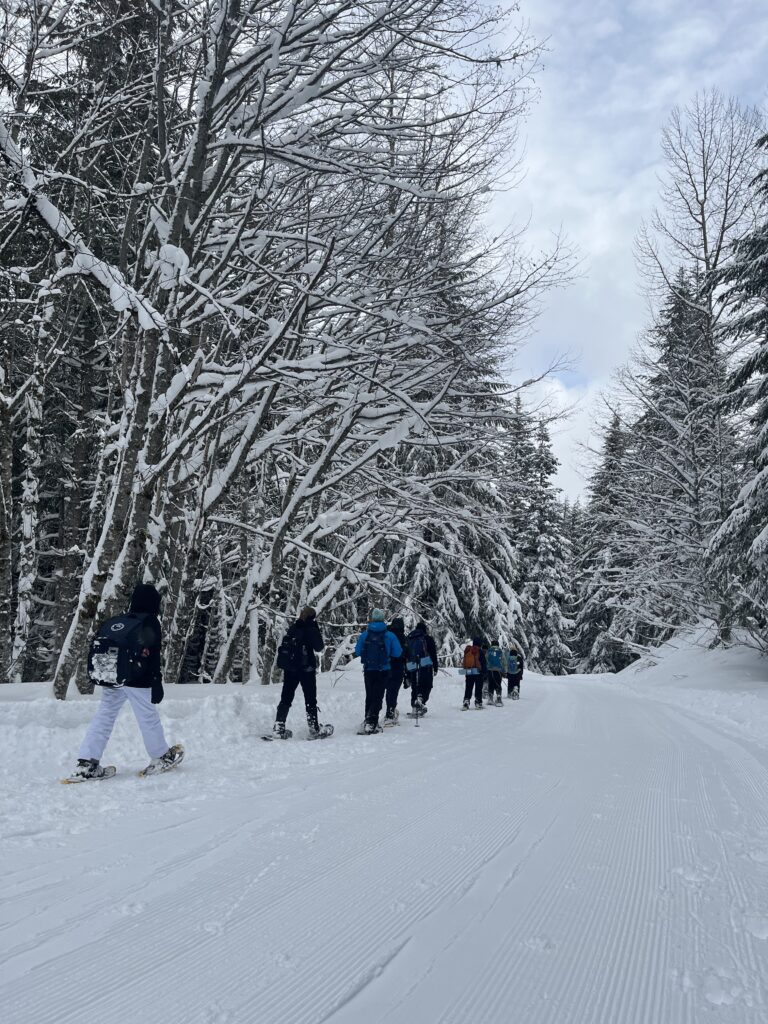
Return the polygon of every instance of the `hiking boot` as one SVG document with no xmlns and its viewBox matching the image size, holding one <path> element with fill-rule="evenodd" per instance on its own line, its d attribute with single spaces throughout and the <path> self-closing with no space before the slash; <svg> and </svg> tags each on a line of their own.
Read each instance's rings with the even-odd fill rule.
<svg viewBox="0 0 768 1024">
<path fill-rule="evenodd" d="M 316 709 L 312 711 L 307 711 L 307 724 L 310 737 L 314 737 L 318 736 L 320 732 L 320 728 L 318 720 L 318 711 Z"/>
<path fill-rule="evenodd" d="M 376 733 L 381 732 L 381 728 L 377 722 L 368 722 L 370 721 L 364 723 L 363 731 L 365 735 L 375 734 Z"/>
<path fill-rule="evenodd" d="M 385 716 L 386 721 L 396 722 L 399 717 L 399 712 L 397 708 L 387 709 Z"/>
<path fill-rule="evenodd" d="M 285 722 L 276 721 L 273 726 L 273 732 L 277 737 L 281 738 L 285 738 L 286 727 Z"/>
<path fill-rule="evenodd" d="M 462 706 L 464 711 L 465 710 L 469 710 L 470 706 L 470 701 L 468 700 L 464 700 Z"/>
<path fill-rule="evenodd" d="M 475 701 L 475 709 L 482 709 L 483 705 L 482 701 Z"/>
<path fill-rule="evenodd" d="M 73 779 L 95 779 L 102 778 L 105 773 L 105 769 L 101 767 L 98 760 L 94 759 L 78 759 L 77 767 L 70 777 Z"/>
<path fill-rule="evenodd" d="M 499 707 L 503 706 L 503 702 L 501 696 L 497 695 L 494 700 L 493 702 L 495 706 Z"/>
</svg>

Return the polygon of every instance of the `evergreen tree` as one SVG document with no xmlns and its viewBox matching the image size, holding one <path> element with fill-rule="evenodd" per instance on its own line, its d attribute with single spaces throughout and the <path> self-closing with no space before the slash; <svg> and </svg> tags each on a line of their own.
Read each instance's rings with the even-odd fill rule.
<svg viewBox="0 0 768 1024">
<path fill-rule="evenodd" d="M 558 464 L 553 452 L 546 424 L 542 420 L 537 427 L 535 451 L 532 462 L 531 495 L 532 515 L 524 534 L 523 552 L 526 569 L 526 579 L 521 596 L 525 614 L 525 626 L 528 644 L 528 662 L 534 669 L 551 674 L 564 674 L 568 669 L 572 652 L 566 640 L 572 624 L 565 614 L 566 587 L 565 583 L 569 557 L 568 546 L 564 535 L 562 509 L 552 480 Z"/>
<path fill-rule="evenodd" d="M 626 456 L 629 440 L 618 414 L 614 413 L 604 438 L 600 463 L 590 482 L 588 504 L 581 523 L 579 556 L 577 564 L 577 610 L 574 637 L 577 669 L 586 672 L 617 672 L 634 659 L 623 642 L 626 638 L 616 631 L 626 626 L 626 615 L 621 612 L 630 603 L 626 585 L 629 551 L 623 535 L 626 528 L 627 510 L 624 505 L 626 493 Z"/>
<path fill-rule="evenodd" d="M 755 184 L 761 201 L 760 219 L 756 227 L 735 245 L 732 261 L 720 276 L 720 281 L 729 287 L 728 297 L 735 305 L 736 317 L 733 327 L 736 337 L 749 344 L 748 353 L 729 381 L 730 405 L 749 413 L 749 434 L 746 447 L 747 466 L 746 478 L 730 512 L 714 539 L 712 547 L 716 574 L 721 577 L 734 576 L 732 585 L 740 621 L 753 629 L 763 645 L 768 646 L 768 170 L 762 170 Z M 759 141 L 760 150 L 768 154 L 768 135 Z"/>
</svg>

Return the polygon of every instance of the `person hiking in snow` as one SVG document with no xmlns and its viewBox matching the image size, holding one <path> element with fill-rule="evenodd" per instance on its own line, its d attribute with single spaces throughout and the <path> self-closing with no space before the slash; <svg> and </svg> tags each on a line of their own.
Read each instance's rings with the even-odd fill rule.
<svg viewBox="0 0 768 1024">
<path fill-rule="evenodd" d="M 397 704 L 400 689 L 404 684 L 406 675 L 405 662 L 405 637 L 404 622 L 401 617 L 394 617 L 388 629 L 397 639 L 402 649 L 401 656 L 390 658 L 391 668 L 386 688 L 386 708 L 384 725 L 395 724 L 399 716 Z"/>
<path fill-rule="evenodd" d="M 371 611 L 369 624 L 357 640 L 354 657 L 360 657 L 363 665 L 366 696 L 364 721 L 359 734 L 371 734 L 381 731 L 378 720 L 391 670 L 391 659 L 401 657 L 403 652 L 400 643 L 394 633 L 387 629 L 384 610 L 376 608 Z"/>
<path fill-rule="evenodd" d="M 423 715 L 427 713 L 427 704 L 433 685 L 434 677 L 439 667 L 436 647 L 434 639 L 429 633 L 427 627 L 423 622 L 419 622 L 405 640 L 406 660 L 406 667 L 411 687 L 411 706 L 414 714 Z"/>
<path fill-rule="evenodd" d="M 482 641 L 481 637 L 475 637 L 465 649 L 462 661 L 463 670 L 465 675 L 465 688 L 463 704 L 463 710 L 469 709 L 471 697 L 474 689 L 475 708 L 480 710 L 483 706 L 483 686 L 486 666 L 484 653 L 482 647 Z"/>
<path fill-rule="evenodd" d="M 485 654 L 487 668 L 488 690 L 489 705 L 502 706 L 502 678 L 506 669 L 506 660 L 504 652 L 497 639 L 488 648 Z"/>
<path fill-rule="evenodd" d="M 332 726 L 319 725 L 318 718 L 316 673 L 317 669 L 316 653 L 324 650 L 324 642 L 317 622 L 315 608 L 305 606 L 297 619 L 289 628 L 278 649 L 277 656 L 277 665 L 283 672 L 283 684 L 272 733 L 279 738 L 289 738 L 293 733 L 286 729 L 286 722 L 297 688 L 301 686 L 303 693 L 310 740 L 330 735 L 333 731 Z"/>
<path fill-rule="evenodd" d="M 518 699 L 520 692 L 520 686 L 524 670 L 524 656 L 521 647 L 516 641 L 512 640 L 506 653 L 506 666 L 507 696 L 513 699 Z"/>
<path fill-rule="evenodd" d="M 119 713 L 126 701 L 130 704 L 138 723 L 145 746 L 151 761 L 141 774 L 152 774 L 172 768 L 183 759 L 183 748 L 179 745 L 169 747 L 156 706 L 164 699 L 161 666 L 161 629 L 159 619 L 161 596 L 152 584 L 140 584 L 135 587 L 127 613 L 108 620 L 101 625 L 91 645 L 88 661 L 88 674 L 92 681 L 102 688 L 101 700 L 80 747 L 76 769 L 66 782 L 78 782 L 109 777 L 115 773 L 114 769 L 101 766 L 100 761 Z"/>
</svg>

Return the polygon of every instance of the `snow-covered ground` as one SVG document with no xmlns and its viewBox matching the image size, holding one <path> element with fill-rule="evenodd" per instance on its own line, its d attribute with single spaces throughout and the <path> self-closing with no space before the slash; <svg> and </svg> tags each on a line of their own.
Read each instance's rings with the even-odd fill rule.
<svg viewBox="0 0 768 1024">
<path fill-rule="evenodd" d="M 161 708 L 170 740 L 184 742 L 188 759 L 176 773 L 141 780 L 134 772 L 147 761 L 127 707 L 104 759 L 120 770 L 112 781 L 65 787 L 56 780 L 68 772 L 93 705 L 92 697 L 54 703 L 37 684 L 0 687 L 0 864 L 0 1019 L 6 1024 L 570 1024 L 763 1024 L 768 1018 L 768 663 L 747 652 L 712 653 L 669 649 L 656 660 L 615 677 L 525 678 L 522 701 L 480 712 L 460 710 L 461 679 L 442 673 L 427 718 L 369 738 L 353 734 L 362 714 L 362 683 L 356 671 L 322 679 L 321 718 L 336 723 L 335 737 L 304 743 L 299 707 L 293 711 L 294 740 L 268 744 L 258 738 L 271 725 L 277 688 L 173 687 Z"/>
</svg>

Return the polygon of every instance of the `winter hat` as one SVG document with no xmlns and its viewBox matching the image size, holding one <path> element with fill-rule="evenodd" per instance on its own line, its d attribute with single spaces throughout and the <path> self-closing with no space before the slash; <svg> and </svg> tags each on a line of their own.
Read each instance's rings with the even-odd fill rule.
<svg viewBox="0 0 768 1024">
<path fill-rule="evenodd" d="M 398 632 L 404 632 L 404 621 L 402 617 L 396 617 L 392 619 L 390 627 L 393 631 Z"/>
<path fill-rule="evenodd" d="M 370 622 L 384 622 L 386 617 L 383 609 L 379 608 L 375 608 L 371 611 L 370 618 Z"/>
<path fill-rule="evenodd" d="M 420 632 L 427 633 L 428 631 L 426 624 L 422 621 L 420 621 L 416 624 L 414 632 Z"/>
<path fill-rule="evenodd" d="M 316 618 L 316 608 L 309 606 L 305 606 L 302 610 L 299 616 L 299 620 L 305 622 Z"/>
<path fill-rule="evenodd" d="M 137 584 L 134 590 L 130 601 L 129 612 L 138 614 L 143 613 L 156 615 L 160 612 L 161 596 L 157 589 L 152 584 Z"/>
</svg>

